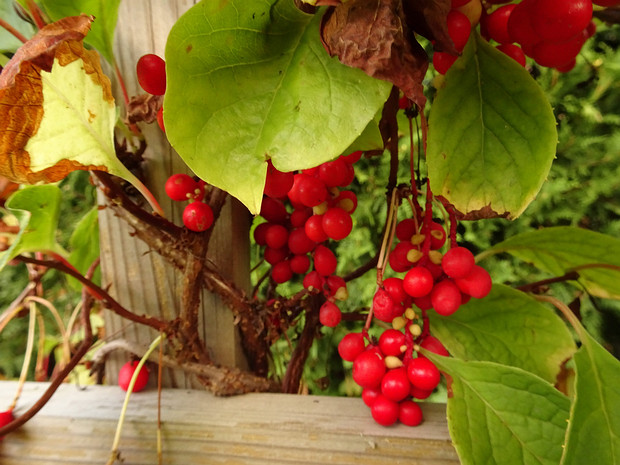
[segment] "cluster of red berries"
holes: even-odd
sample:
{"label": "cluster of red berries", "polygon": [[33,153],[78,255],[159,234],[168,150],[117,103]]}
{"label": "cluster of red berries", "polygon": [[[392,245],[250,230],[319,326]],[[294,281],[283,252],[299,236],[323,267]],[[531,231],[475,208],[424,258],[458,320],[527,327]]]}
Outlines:
{"label": "cluster of red berries", "polygon": [[[166,83],[165,62],[162,58],[155,54],[146,54],[139,59],[136,65],[136,70],[138,82],[141,88],[146,92],[152,95],[164,95],[166,90]],[[157,121],[162,131],[165,131],[163,119],[163,106],[157,111]]]}
{"label": "cluster of red berries", "polygon": [[[410,308],[394,327],[384,331],[376,343],[365,344],[369,339],[367,335],[362,333],[349,333],[339,342],[338,351],[342,358],[353,363],[352,375],[355,382],[362,387],[362,400],[370,408],[373,419],[381,425],[388,426],[398,421],[409,426],[419,425],[423,419],[422,410],[415,400],[427,399],[440,382],[440,372],[434,363],[419,352],[420,347],[443,356],[450,355],[442,343],[433,336],[427,335],[420,338],[421,327],[416,321],[418,317]],[[417,332],[418,338],[413,338]]]}
{"label": "cluster of red berries", "polygon": [[440,251],[446,243],[447,235],[444,227],[433,219],[430,210],[427,215],[416,203],[416,215],[396,223],[393,233],[398,241],[388,256],[389,267],[396,273],[405,275],[383,278],[373,297],[371,313],[377,319],[391,324],[391,328],[384,330],[376,342],[371,341],[366,331],[347,334],[339,344],[338,349],[342,359],[353,362],[353,379],[362,389],[362,399],[370,407],[372,416],[381,425],[391,425],[397,421],[413,426],[422,422],[422,411],[414,401],[427,398],[440,382],[440,372],[436,366],[419,352],[420,346],[440,355],[449,355],[440,341],[431,336],[427,312],[432,309],[443,316],[451,315],[472,297],[483,298],[491,291],[492,283],[487,271],[475,263],[474,255],[466,248],[456,245],[455,239],[451,236],[451,246],[444,254]]}
{"label": "cluster of red berries", "polygon": [[[570,71],[575,65],[575,59],[588,38],[595,34],[596,27],[592,21],[593,3],[606,3],[589,0],[567,0],[560,2],[556,0],[525,0],[520,3],[503,5],[481,19],[481,33],[501,44],[519,44],[525,54],[533,59],[541,66],[555,68],[562,72]],[[504,1],[495,3],[509,3]]]}
{"label": "cluster of red berries", "polygon": [[[592,22],[593,4],[606,7],[620,5],[620,0],[565,0],[561,2],[554,0],[524,0],[519,3],[512,3],[513,0],[486,0],[489,10],[482,9],[481,14],[472,16],[479,17],[481,35],[486,39],[497,44],[497,48],[525,67],[527,55],[542,66],[556,69],[562,72],[570,71],[575,65],[575,60],[586,40],[594,35],[597,26]],[[471,18],[462,13],[473,4],[479,0],[452,0],[452,9],[447,17],[448,32],[458,52],[462,51],[468,40],[472,27]],[[438,51],[433,54],[433,64],[437,72],[445,74],[458,57],[445,52]]]}
{"label": "cluster of red berries", "polygon": [[361,151],[350,154],[297,173],[279,171],[269,162],[260,216],[266,220],[254,229],[254,241],[264,248],[263,254],[265,261],[271,265],[271,279],[277,284],[287,282],[295,275],[304,275],[303,284],[307,290],[321,290],[327,299],[320,309],[320,320],[323,325],[333,327],[340,323],[341,313],[335,301],[347,299],[348,295],[344,279],[335,275],[338,260],[326,243],[330,240],[338,241],[348,236],[352,229],[353,224],[351,215],[357,207],[357,197],[351,190],[344,190],[354,179],[354,163],[362,156]]}
{"label": "cluster of red berries", "polygon": [[183,223],[189,229],[196,232],[202,232],[211,227],[214,221],[214,215],[212,209],[207,203],[203,202],[205,194],[205,182],[201,180],[197,180],[186,174],[178,173],[169,177],[165,185],[165,191],[169,198],[175,201],[189,201],[190,202],[184,209],[182,216]]}
{"label": "cluster of red berries", "polygon": [[[451,247],[443,256],[439,249],[445,244],[446,236],[443,227],[435,222],[431,222],[425,234],[418,231],[418,222],[412,219],[405,219],[398,223],[396,230],[396,236],[399,240],[389,256],[389,263],[392,270],[398,273],[406,272],[403,278],[395,277],[385,278],[373,297],[373,315],[381,321],[392,322],[394,318],[402,316],[406,309],[413,305],[424,311],[431,309],[444,316],[452,315],[460,306],[471,298],[483,298],[490,292],[492,285],[491,277],[485,269],[475,264],[474,256],[468,249],[459,246]],[[424,243],[428,240],[428,249],[426,253]],[[431,238],[426,239],[427,233]]]}

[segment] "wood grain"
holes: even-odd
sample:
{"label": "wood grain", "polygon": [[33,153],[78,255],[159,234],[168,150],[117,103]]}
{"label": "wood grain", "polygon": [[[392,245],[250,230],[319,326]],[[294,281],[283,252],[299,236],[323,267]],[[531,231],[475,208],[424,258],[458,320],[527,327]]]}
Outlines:
{"label": "wood grain", "polygon": [[[162,396],[163,463],[169,465],[211,465],[216,464],[243,465],[326,464],[349,465],[436,465],[459,464],[458,459],[449,438],[443,404],[423,404],[425,420],[421,426],[411,428],[401,425],[386,428],[375,423],[360,399],[278,394],[250,394],[227,398],[215,397],[204,391],[177,389],[166,389]],[[36,417],[19,430],[6,437],[0,444],[0,461],[3,465],[92,464],[102,465],[108,457],[124,395],[120,389],[110,386],[89,386],[81,390],[73,385],[63,385],[52,399]],[[156,465],[156,392],[151,390],[132,395],[119,449],[126,465]],[[18,406],[18,411],[33,402],[45,387],[45,383],[28,383]],[[16,386],[15,382],[0,382],[0,399],[10,399]]]}
{"label": "wood grain", "polygon": [[[166,319],[174,318],[179,313],[181,276],[137,239],[131,237],[131,231],[124,222],[105,210],[101,210],[100,217],[102,269],[103,284],[110,285],[110,293],[130,310]],[[133,0],[129,2],[121,2],[115,42],[115,52],[118,64],[125,81],[129,95],[141,94],[135,74],[135,66],[139,57],[147,53],[155,53],[163,57],[168,33],[177,18],[196,2],[187,0],[172,0],[164,2],[154,2],[147,0]],[[215,263],[224,276],[235,281],[240,289],[249,288],[249,249],[248,234],[250,219],[248,212],[238,202],[229,200],[215,229],[208,259]],[[186,166],[170,146],[156,124],[140,125],[148,145],[145,155],[146,183],[160,203],[169,219],[180,225],[183,204],[169,200],[163,190],[166,179],[173,173],[188,172]],[[222,364],[244,368],[246,364],[231,313],[214,294],[204,293],[201,312],[201,333],[214,360]],[[108,312],[106,316],[106,332],[109,339],[123,338],[146,347],[157,335],[147,328],[136,326]],[[166,369],[164,387],[199,387],[182,373]],[[127,353],[116,353],[108,360],[106,374],[108,382],[115,383],[117,370],[128,358]],[[122,102],[122,93],[117,82],[114,87],[118,102]]]}

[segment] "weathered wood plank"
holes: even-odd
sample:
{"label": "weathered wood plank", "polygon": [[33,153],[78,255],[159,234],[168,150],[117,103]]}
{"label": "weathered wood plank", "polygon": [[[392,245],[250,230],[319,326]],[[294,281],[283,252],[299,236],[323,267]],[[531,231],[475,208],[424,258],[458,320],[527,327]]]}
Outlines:
{"label": "weathered wood plank", "polygon": [[[132,230],[123,221],[104,208],[100,213],[100,234],[102,278],[104,286],[110,286],[110,293],[122,304],[133,311],[169,320],[179,315],[182,276],[161,258],[131,234]],[[120,4],[115,40],[116,58],[130,96],[143,93],[137,82],[135,67],[139,57],[150,52],[163,56],[168,33],[177,19],[198,0],[171,0],[164,2],[153,2],[149,0],[133,0]],[[249,289],[249,232],[250,215],[239,202],[228,200],[214,231],[208,255],[209,260],[216,265],[223,276],[234,281],[240,289]],[[144,167],[147,184],[161,205],[168,219],[182,226],[181,217],[185,203],[174,202],[165,195],[164,186],[167,179],[173,173],[188,172],[187,167],[170,146],[158,125],[139,124],[147,143]],[[205,292],[202,296],[200,327],[201,335],[215,361],[221,364],[243,368],[247,366],[241,347],[237,329],[234,325],[232,314],[218,296]],[[109,340],[121,338],[146,348],[158,334],[149,328],[138,326],[109,312],[105,312],[106,333]],[[183,372],[165,369],[163,386],[187,388],[200,386],[193,377],[186,377]],[[128,354],[117,352],[110,356],[106,365],[106,377],[112,383],[116,382],[118,369],[129,358]],[[122,93],[113,72],[109,70],[118,102],[122,107]]]}
{"label": "weathered wood plank", "polygon": [[[277,394],[252,394],[226,398],[216,397],[204,391],[193,390],[167,389],[162,394],[163,463],[170,465],[232,464],[236,465],[325,464],[348,465],[436,465],[459,464],[458,459],[449,438],[445,416],[445,404],[423,404],[425,422],[419,427],[411,428],[401,425],[385,428],[374,423],[361,399]],[[0,444],[0,462],[4,465],[84,464],[104,464],[108,457],[125,392],[114,386],[89,386],[82,390],[72,385],[63,385],[41,412],[21,429],[6,437]],[[153,390],[132,395],[119,449],[127,465],[157,464],[156,436],[157,393]],[[47,385],[42,383],[28,383],[17,409],[25,408],[37,399]],[[13,382],[0,382],[0,399],[11,398],[17,384]]]}

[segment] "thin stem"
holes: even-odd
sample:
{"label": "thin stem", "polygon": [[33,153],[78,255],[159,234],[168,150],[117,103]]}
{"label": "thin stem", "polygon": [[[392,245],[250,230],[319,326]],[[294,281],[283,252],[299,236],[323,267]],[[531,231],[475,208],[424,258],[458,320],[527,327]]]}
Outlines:
{"label": "thin stem", "polygon": [[148,349],[138,363],[129,384],[118,422],[115,435],[109,460],[106,465],[112,465],[120,456],[118,449],[122,432],[122,428],[129,403],[129,400],[139,374],[146,361],[151,354],[158,346],[165,336],[163,332],[150,344]]}
{"label": "thin stem", "polygon": [[63,348],[63,365],[67,363],[70,358],[70,352],[69,337],[63,321],[58,311],[52,303],[47,300],[37,296],[30,296],[25,298],[24,302],[34,301],[46,307],[50,312],[53,316],[58,328],[62,342]]}
{"label": "thin stem", "polygon": [[14,36],[23,43],[25,43],[29,40],[24,36],[20,33],[20,32],[7,22],[4,19],[0,18],[0,27],[1,27]]}
{"label": "thin stem", "polygon": [[27,376],[29,367],[31,360],[32,352],[34,345],[34,335],[36,323],[36,304],[31,301],[30,306],[29,325],[27,339],[27,344],[23,363],[15,396],[8,410],[13,410],[15,407],[22,392]]}
{"label": "thin stem", "polygon": [[157,445],[158,465],[162,465],[163,463],[162,433],[161,422],[161,401],[162,387],[163,365],[163,343],[159,345],[158,370],[157,389],[158,389],[157,412]]}
{"label": "thin stem", "polygon": [[37,4],[32,0],[27,0],[27,6],[30,14],[32,18],[38,29],[41,29],[46,26],[46,24],[42,17],[41,11]]}
{"label": "thin stem", "polygon": [[166,323],[156,318],[142,315],[138,315],[126,309],[104,290],[95,284],[90,280],[74,270],[65,266],[64,264],[51,260],[39,260],[21,255],[17,255],[16,259],[26,263],[41,265],[50,268],[56,269],[73,277],[79,281],[88,289],[95,291],[95,293],[101,296],[101,301],[109,308],[120,316],[140,324],[148,326],[160,331],[165,329]]}
{"label": "thin stem", "polygon": [[569,307],[564,303],[558,299],[554,297],[547,295],[533,295],[534,298],[540,301],[546,302],[551,304],[562,313],[567,320],[579,335],[582,340],[583,336],[584,329],[577,317]]}

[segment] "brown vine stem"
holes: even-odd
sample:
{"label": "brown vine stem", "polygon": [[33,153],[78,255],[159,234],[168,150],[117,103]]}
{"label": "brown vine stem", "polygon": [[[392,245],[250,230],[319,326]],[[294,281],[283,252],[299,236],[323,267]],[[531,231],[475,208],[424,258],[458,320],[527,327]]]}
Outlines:
{"label": "brown vine stem", "polygon": [[559,282],[563,282],[571,280],[576,280],[579,278],[579,274],[575,271],[570,271],[563,275],[558,277],[550,278],[530,283],[517,287],[518,290],[525,292],[530,292],[535,293],[539,292],[542,287]]}
{"label": "brown vine stem", "polygon": [[29,263],[55,269],[71,276],[79,281],[87,288],[92,290],[102,297],[101,302],[117,314],[122,317],[134,322],[148,326],[160,331],[166,330],[167,324],[159,319],[142,315],[138,315],[126,309],[104,290],[95,284],[89,279],[72,269],[61,263],[51,260],[41,260],[21,255],[17,255],[16,259],[25,263]]}
{"label": "brown vine stem", "polygon": [[308,306],[306,309],[306,320],[301,335],[293,352],[282,383],[282,392],[287,393],[295,394],[299,393],[303,369],[319,326],[319,309],[324,301],[324,295],[318,294],[310,297]]}

